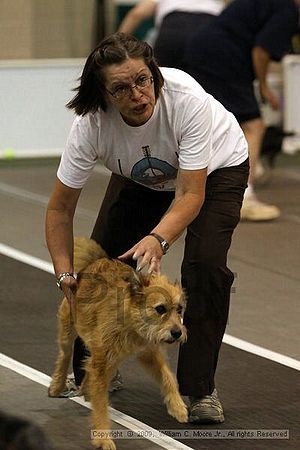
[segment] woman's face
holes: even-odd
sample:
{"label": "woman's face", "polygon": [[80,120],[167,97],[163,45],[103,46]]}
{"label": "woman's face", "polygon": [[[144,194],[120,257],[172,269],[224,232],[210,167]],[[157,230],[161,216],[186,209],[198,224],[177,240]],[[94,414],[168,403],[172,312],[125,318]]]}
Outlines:
{"label": "woman's face", "polygon": [[108,100],[118,109],[124,120],[128,125],[135,126],[141,126],[149,120],[153,113],[156,101],[154,89],[154,85],[151,72],[143,59],[133,59],[129,58],[120,64],[114,64],[104,67],[103,72],[105,79],[105,87],[107,91]]}

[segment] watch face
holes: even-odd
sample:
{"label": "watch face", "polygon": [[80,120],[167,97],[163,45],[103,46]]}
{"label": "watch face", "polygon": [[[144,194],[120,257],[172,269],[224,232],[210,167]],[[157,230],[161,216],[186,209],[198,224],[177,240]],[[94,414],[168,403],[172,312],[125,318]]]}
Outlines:
{"label": "watch face", "polygon": [[169,245],[167,241],[162,241],[161,244],[164,254],[165,253],[168,251],[169,247]]}

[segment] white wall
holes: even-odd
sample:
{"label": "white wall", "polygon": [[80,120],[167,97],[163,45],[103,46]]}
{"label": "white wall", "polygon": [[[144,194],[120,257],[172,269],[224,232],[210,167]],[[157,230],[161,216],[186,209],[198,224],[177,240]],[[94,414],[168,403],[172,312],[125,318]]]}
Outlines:
{"label": "white wall", "polygon": [[[73,120],[73,113],[64,106],[74,95],[73,88],[79,84],[77,80],[81,73],[85,60],[81,59],[57,59],[37,60],[14,60],[0,61],[0,158],[11,157],[32,157],[55,156],[60,155],[64,147],[69,130]],[[285,131],[297,133],[299,140],[300,127],[300,55],[286,57],[283,62],[284,73],[283,94],[283,119]],[[299,147],[298,141],[293,146]]]}
{"label": "white wall", "polygon": [[72,89],[78,85],[77,79],[81,74],[84,63],[84,59],[52,59],[50,60],[28,60],[20,61],[14,60],[0,61],[0,157],[12,156],[12,152],[18,157],[25,157],[32,156],[37,157],[59,155],[63,149],[73,118],[73,113],[64,106],[74,96]]}
{"label": "white wall", "polygon": [[285,131],[290,132],[296,133],[300,136],[300,55],[287,55],[283,60],[283,70],[284,92],[284,127]]}

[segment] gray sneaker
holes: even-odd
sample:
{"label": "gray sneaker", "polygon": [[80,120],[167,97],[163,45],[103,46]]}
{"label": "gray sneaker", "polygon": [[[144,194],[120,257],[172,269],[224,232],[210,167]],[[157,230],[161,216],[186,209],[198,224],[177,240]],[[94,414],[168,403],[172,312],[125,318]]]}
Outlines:
{"label": "gray sneaker", "polygon": [[[67,376],[66,384],[66,388],[64,392],[62,392],[60,396],[63,397],[68,398],[82,396],[83,394],[80,387],[76,385],[75,380],[74,374],[72,373]],[[123,389],[123,381],[121,375],[119,371],[118,370],[112,379],[110,384],[109,391],[110,393]]]}
{"label": "gray sneaker", "polygon": [[117,370],[116,374],[115,374],[110,383],[109,391],[110,393],[123,389],[123,382],[122,377],[119,371]]}
{"label": "gray sneaker", "polygon": [[211,395],[207,395],[201,398],[189,397],[190,401],[189,423],[207,424],[220,423],[224,422],[224,415],[222,406],[218,396],[217,390],[215,388]]}
{"label": "gray sneaker", "polygon": [[81,396],[82,394],[80,387],[76,385],[75,380],[74,374],[72,373],[67,376],[65,392],[64,390],[60,395],[60,397],[69,398]]}

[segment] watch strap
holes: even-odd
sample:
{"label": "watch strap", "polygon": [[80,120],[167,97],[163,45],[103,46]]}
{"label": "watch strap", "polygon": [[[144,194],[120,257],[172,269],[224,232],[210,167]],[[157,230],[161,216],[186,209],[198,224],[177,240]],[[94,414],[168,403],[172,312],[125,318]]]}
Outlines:
{"label": "watch strap", "polygon": [[156,233],[152,232],[153,233],[149,233],[149,236],[152,236],[157,239],[160,244],[161,248],[163,252],[163,254],[166,254],[169,248],[169,243],[161,236]]}

